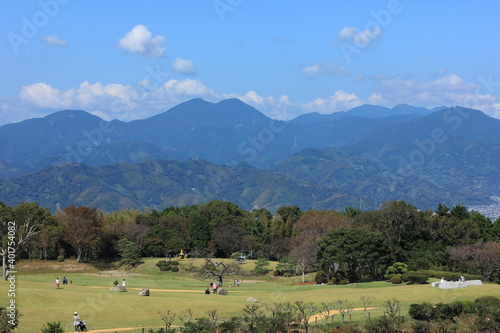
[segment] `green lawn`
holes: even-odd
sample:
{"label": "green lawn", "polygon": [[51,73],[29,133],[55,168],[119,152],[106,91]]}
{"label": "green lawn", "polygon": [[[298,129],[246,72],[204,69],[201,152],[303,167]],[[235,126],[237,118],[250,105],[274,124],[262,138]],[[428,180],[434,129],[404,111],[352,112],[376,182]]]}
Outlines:
{"label": "green lawn", "polygon": [[[451,290],[443,290],[426,285],[392,285],[386,282],[359,283],[343,286],[322,285],[322,286],[292,284],[300,281],[300,277],[275,279],[271,277],[259,278],[263,282],[251,281],[244,277],[241,286],[228,288],[229,296],[205,295],[204,291],[209,285],[209,281],[200,281],[184,273],[160,272],[154,265],[159,259],[146,259],[144,264],[132,273],[149,275],[125,276],[127,283],[128,293],[115,293],[108,291],[114,280],[122,281],[124,271],[116,271],[113,276],[90,276],[84,271],[70,272],[59,270],[52,272],[39,270],[37,275],[22,269],[17,277],[16,296],[16,304],[23,315],[20,319],[21,323],[16,332],[21,333],[39,332],[43,324],[49,321],[61,321],[66,331],[72,332],[72,313],[78,311],[90,330],[126,327],[146,327],[163,325],[157,312],[170,309],[178,313],[190,307],[194,312],[194,318],[204,316],[207,310],[217,309],[221,317],[241,315],[248,296],[254,296],[261,303],[283,302],[300,300],[313,303],[330,302],[340,299],[347,300],[355,307],[362,307],[360,296],[373,297],[371,316],[378,316],[383,313],[382,302],[394,298],[402,302],[402,314],[406,314],[410,304],[427,301],[433,303],[467,299],[472,300],[480,296],[491,295],[500,296],[500,285],[490,284]],[[4,305],[8,304],[8,283],[0,283],[0,304]],[[62,286],[58,291],[54,283],[56,275],[60,278],[64,275],[73,281],[73,285]],[[150,297],[139,297],[138,290],[145,287],[152,289]],[[364,314],[360,311],[352,313],[352,320],[361,320]],[[93,275],[96,269],[89,268]]]}

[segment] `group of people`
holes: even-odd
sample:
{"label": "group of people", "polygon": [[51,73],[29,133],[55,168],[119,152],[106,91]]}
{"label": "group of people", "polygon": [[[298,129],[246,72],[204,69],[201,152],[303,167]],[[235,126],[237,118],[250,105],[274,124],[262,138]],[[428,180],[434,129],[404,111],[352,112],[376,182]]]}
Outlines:
{"label": "group of people", "polygon": [[[126,287],[126,281],[124,278],[122,282],[122,287]],[[113,284],[114,284],[114,285],[116,288],[119,284],[119,282],[115,280]]]}
{"label": "group of people", "polygon": [[[456,277],[454,277],[450,280],[446,280],[449,282],[449,281],[456,282],[465,282],[465,278],[462,274],[458,280],[459,281],[456,281]],[[440,282],[442,283],[446,282],[445,281],[444,277],[442,277]]]}
{"label": "group of people", "polygon": [[[213,291],[213,294],[217,294],[217,292],[219,287],[216,282],[211,282],[210,285]],[[234,280],[233,283],[233,285],[238,287],[240,286],[241,282],[241,280]],[[205,294],[210,294],[210,288],[208,288],[205,290]],[[232,285],[228,285],[231,287]]]}
{"label": "group of people", "polygon": [[[60,289],[60,281],[58,277],[56,277],[56,282],[55,280],[56,288],[59,289]],[[66,277],[64,276],[62,280],[63,285],[67,285],[68,283],[68,281]],[[70,280],[69,283],[72,284],[72,280]]]}

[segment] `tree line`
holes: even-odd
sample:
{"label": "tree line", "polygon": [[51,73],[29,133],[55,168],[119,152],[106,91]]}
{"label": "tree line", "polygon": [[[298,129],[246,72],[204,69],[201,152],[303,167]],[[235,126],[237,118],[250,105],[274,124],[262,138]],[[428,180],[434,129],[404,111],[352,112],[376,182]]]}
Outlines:
{"label": "tree line", "polygon": [[[198,257],[227,257],[242,250],[252,253],[253,257],[292,262],[300,273],[321,269],[329,278],[346,277],[352,282],[368,278],[375,279],[383,276],[386,268],[396,262],[405,262],[410,270],[433,269],[468,272],[482,275],[486,281],[498,279],[500,244],[500,217],[494,221],[477,212],[469,212],[465,206],[459,205],[452,208],[439,204],[435,210],[420,211],[404,201],[391,201],[383,203],[378,210],[363,212],[356,208],[348,207],[343,211],[301,211],[298,206],[282,206],[273,214],[265,208],[248,211],[241,209],[234,203],[216,200],[200,205],[168,207],[163,210],[124,210],[106,213],[84,206],[72,206],[59,210],[54,214],[32,202],[12,207],[0,202],[0,234],[2,241],[0,252],[4,260],[4,274],[9,233],[8,222],[15,221],[16,253],[18,258],[52,260],[73,257],[80,262],[123,258],[125,252],[144,257],[167,257],[185,249]],[[132,267],[138,261],[124,261]]]}

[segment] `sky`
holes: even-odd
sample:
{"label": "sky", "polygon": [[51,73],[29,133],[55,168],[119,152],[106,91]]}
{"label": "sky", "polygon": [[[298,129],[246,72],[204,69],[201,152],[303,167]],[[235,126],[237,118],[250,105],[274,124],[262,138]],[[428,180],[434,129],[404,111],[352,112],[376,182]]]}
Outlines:
{"label": "sky", "polygon": [[459,105],[476,109],[500,120],[500,31],[498,24],[500,1],[435,1],[385,0],[381,1],[215,0],[130,1],[126,0],[44,0],[32,1],[2,0],[0,7],[0,125],[43,116],[63,109],[81,109],[103,118],[127,121],[146,118],[165,111],[182,102],[199,97],[214,103],[227,98],[238,98],[272,118],[287,120],[309,112],[331,113],[348,110],[364,103],[391,107],[403,103],[426,108]]}

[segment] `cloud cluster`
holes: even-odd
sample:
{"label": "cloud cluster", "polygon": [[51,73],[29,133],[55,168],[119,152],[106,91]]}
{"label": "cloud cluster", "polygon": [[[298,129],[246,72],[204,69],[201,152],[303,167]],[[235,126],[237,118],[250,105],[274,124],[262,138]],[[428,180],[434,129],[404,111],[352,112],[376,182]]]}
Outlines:
{"label": "cloud cluster", "polygon": [[48,36],[44,36],[40,39],[45,43],[53,46],[64,47],[67,45],[68,41],[61,38],[55,35],[52,35]]}
{"label": "cloud cluster", "polygon": [[307,76],[314,76],[325,75],[333,77],[337,77],[348,76],[350,75],[350,71],[346,68],[337,64],[328,62],[319,62],[313,65],[303,68],[300,73]]}
{"label": "cloud cluster", "polygon": [[120,38],[118,43],[118,47],[121,48],[130,53],[149,58],[159,57],[163,56],[166,49],[165,45],[166,39],[165,37],[158,35],[153,37],[147,26],[141,25],[136,25],[131,31],[126,33],[124,37]]}
{"label": "cloud cluster", "polygon": [[347,26],[345,27],[338,33],[337,38],[341,40],[347,41],[352,43],[358,47],[365,47],[371,43],[371,42],[376,40],[380,38],[382,31],[378,25],[374,25],[371,30],[367,29],[359,31],[355,27],[351,27]]}
{"label": "cloud cluster", "polygon": [[145,118],[159,113],[189,99],[199,97],[212,102],[228,98],[238,98],[269,116],[276,119],[287,120],[307,112],[330,113],[347,110],[363,104],[373,104],[391,107],[402,103],[429,108],[442,105],[460,105],[481,110],[491,116],[500,118],[500,102],[483,84],[466,82],[457,75],[452,74],[428,81],[420,81],[414,78],[384,75],[375,75],[365,78],[373,83],[371,95],[365,97],[343,90],[333,91],[330,96],[317,98],[311,101],[303,103],[294,102],[287,95],[279,96],[262,96],[252,90],[243,94],[227,93],[219,93],[204,85],[202,81],[188,78],[182,80],[170,79],[148,89],[138,85],[107,84],[83,82],[77,87],[63,91],[45,83],[37,83],[23,87],[17,103],[1,101],[0,113],[4,121],[19,119],[19,114],[14,115],[13,112],[25,112],[25,118],[35,116],[32,110],[39,110],[43,115],[62,109],[82,109],[106,119],[119,119],[125,121]]}
{"label": "cloud cluster", "polygon": [[180,58],[176,58],[173,62],[171,66],[173,71],[184,75],[194,75],[197,73],[196,72],[193,61],[185,59]]}

